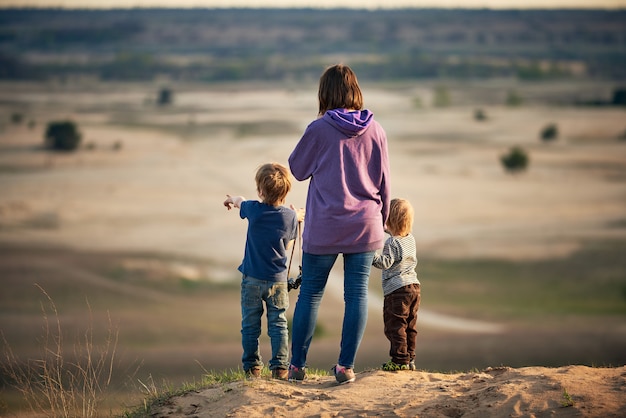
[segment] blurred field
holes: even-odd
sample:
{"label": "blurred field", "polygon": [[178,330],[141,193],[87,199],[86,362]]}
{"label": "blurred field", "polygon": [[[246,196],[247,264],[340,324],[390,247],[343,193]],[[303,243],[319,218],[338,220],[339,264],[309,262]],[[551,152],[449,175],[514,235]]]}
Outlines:
{"label": "blurred field", "polygon": [[[111,320],[120,337],[117,349],[115,387],[122,392],[120,404],[136,402],[141,395],[141,381],[178,383],[198,379],[206,371],[240,367],[238,265],[242,257],[246,223],[221,206],[226,193],[255,198],[253,175],[257,166],[270,160],[284,163],[316,109],[316,86],[230,85],[182,85],[175,89],[173,106],[159,107],[154,104],[158,84],[105,84],[86,82],[74,84],[0,84],[0,281],[0,329],[11,346],[23,359],[38,355],[42,334],[42,307],[50,314],[45,296],[33,284],[40,284],[56,303],[70,353],[73,342],[87,326],[103,337]],[[470,84],[447,84],[452,104],[442,108],[432,106],[435,83],[363,85],[366,104],[387,130],[392,167],[392,194],[410,199],[416,208],[415,228],[423,293],[419,368],[446,371],[498,366],[622,365],[626,363],[626,212],[626,128],[624,108],[567,106],[582,92],[608,92],[612,86],[599,83],[508,84],[505,80]],[[328,369],[336,360],[342,314],[341,285],[335,280],[324,300],[320,318],[322,336],[313,342],[310,366]],[[376,367],[387,359],[388,344],[382,333],[379,272],[374,269],[371,280],[372,306],[367,332],[357,363],[357,369]],[[69,118],[77,122],[83,134],[83,149],[71,154],[52,154],[41,149],[46,122]],[[522,146],[531,155],[528,171],[512,176],[501,168],[498,157],[514,145]],[[560,138],[549,145],[539,140],[539,131],[548,123],[558,123]],[[296,183],[287,203],[304,207],[307,184]],[[513,88],[526,99],[521,107],[506,107],[506,92]],[[487,121],[473,119],[475,108],[485,109]],[[263,356],[269,361],[269,341],[263,336]],[[11,123],[11,114],[23,114],[23,123]],[[13,404],[13,398],[5,395],[0,410]]]}

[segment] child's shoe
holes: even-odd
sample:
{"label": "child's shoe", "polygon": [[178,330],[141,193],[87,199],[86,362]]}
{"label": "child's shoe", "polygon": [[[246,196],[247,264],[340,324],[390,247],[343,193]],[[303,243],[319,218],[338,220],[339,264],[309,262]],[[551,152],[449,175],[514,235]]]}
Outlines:
{"label": "child's shoe", "polygon": [[300,368],[298,368],[292,365],[289,366],[288,375],[288,380],[291,382],[302,382],[306,377],[306,372],[304,367]]}
{"label": "child's shoe", "polygon": [[382,366],[382,370],[387,371],[389,371],[410,370],[410,366],[407,364],[398,364],[394,362],[391,360],[387,361],[389,362],[383,364]]}
{"label": "child's shoe", "polygon": [[339,384],[343,384],[350,383],[355,381],[355,374],[353,369],[344,367],[338,364],[333,366],[332,370],[336,379]]}
{"label": "child's shoe", "polygon": [[281,368],[277,368],[272,370],[272,377],[273,379],[284,380],[288,380],[289,376],[289,372],[287,369]]}
{"label": "child's shoe", "polygon": [[257,379],[261,377],[261,375],[262,367],[258,366],[255,366],[245,371],[245,374],[246,378],[253,379]]}
{"label": "child's shoe", "polygon": [[411,360],[409,364],[409,369],[413,371],[418,370],[416,369],[415,360]]}

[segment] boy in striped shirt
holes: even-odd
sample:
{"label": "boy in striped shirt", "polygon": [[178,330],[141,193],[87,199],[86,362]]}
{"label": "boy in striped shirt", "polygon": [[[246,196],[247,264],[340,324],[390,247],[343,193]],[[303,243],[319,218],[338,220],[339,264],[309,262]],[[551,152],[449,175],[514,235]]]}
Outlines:
{"label": "boy in striped shirt", "polygon": [[386,241],[381,254],[375,254],[373,261],[373,266],[382,269],[382,284],[384,296],[383,316],[384,322],[384,332],[390,343],[390,360],[382,366],[383,370],[389,371],[406,370],[415,370],[415,352],[417,337],[417,315],[421,299],[420,284],[415,270],[417,263],[415,240],[411,232],[413,224],[414,213],[411,204],[405,199],[392,199],[390,205],[390,211],[386,226],[387,232],[391,235]]}

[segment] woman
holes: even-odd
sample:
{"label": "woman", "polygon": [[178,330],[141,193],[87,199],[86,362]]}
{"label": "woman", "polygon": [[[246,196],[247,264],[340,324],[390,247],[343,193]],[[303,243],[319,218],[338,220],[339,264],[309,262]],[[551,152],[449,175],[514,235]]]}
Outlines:
{"label": "woman", "polygon": [[383,247],[384,226],[389,210],[389,166],[386,135],[383,129],[373,118],[373,113],[363,107],[363,98],[355,73],[346,65],[336,65],[327,69],[320,78],[318,95],[320,116],[308,126],[289,158],[290,171],[298,181],[310,180],[306,206],[306,216],[303,237],[302,282],[293,320],[292,350],[289,377],[291,381],[304,381],[306,360],[317,318],[318,310],[330,272],[339,254],[344,254],[344,314],[339,359],[333,370],[338,383],[349,383],[355,381],[354,362],[366,326],[368,306],[367,296],[369,276],[375,250]]}

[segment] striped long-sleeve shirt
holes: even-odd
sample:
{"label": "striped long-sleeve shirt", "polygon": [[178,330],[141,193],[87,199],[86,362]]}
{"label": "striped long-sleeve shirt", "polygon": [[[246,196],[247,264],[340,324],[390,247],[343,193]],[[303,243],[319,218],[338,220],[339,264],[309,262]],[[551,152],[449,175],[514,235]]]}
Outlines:
{"label": "striped long-sleeve shirt", "polygon": [[417,265],[416,248],[415,240],[412,234],[403,237],[397,236],[391,236],[385,242],[382,254],[375,254],[373,261],[373,266],[382,269],[382,282],[383,292],[385,296],[402,287],[411,284],[420,284],[415,269]]}

